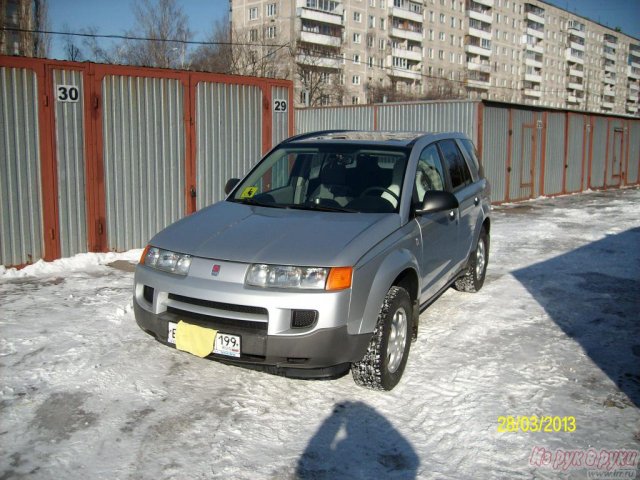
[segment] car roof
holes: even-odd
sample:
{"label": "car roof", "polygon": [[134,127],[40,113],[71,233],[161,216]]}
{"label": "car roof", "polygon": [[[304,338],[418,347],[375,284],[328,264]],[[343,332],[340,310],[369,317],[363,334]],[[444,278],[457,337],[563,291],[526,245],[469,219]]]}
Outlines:
{"label": "car roof", "polygon": [[413,131],[374,131],[352,130],[324,130],[326,131],[311,132],[292,137],[285,141],[286,144],[293,143],[299,144],[318,143],[331,143],[360,144],[381,145],[400,147],[410,147],[417,141],[423,138],[427,138],[434,141],[446,138],[468,138],[462,132],[435,132]]}

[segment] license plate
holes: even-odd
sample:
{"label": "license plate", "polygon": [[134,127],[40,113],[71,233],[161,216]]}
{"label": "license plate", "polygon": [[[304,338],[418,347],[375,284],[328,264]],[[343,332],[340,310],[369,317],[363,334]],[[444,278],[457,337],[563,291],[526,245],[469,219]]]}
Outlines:
{"label": "license plate", "polygon": [[[213,353],[228,356],[239,358],[241,355],[241,337],[236,335],[227,334],[218,332],[215,339]],[[168,322],[168,329],[167,342],[171,344],[175,345],[176,341],[175,337],[177,328],[177,323],[172,322]]]}
{"label": "license plate", "polygon": [[214,346],[214,353],[217,354],[239,358],[241,355],[241,337],[236,335],[232,335],[218,332],[215,339]]}

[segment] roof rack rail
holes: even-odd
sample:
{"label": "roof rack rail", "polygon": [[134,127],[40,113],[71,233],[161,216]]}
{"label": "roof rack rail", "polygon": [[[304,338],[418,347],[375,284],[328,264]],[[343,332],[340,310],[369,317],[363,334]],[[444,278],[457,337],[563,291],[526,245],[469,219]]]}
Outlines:
{"label": "roof rack rail", "polygon": [[290,137],[282,142],[283,144],[312,137],[330,134],[337,133],[351,132],[355,130],[341,129],[334,130],[326,130],[310,132],[305,133],[297,135]]}

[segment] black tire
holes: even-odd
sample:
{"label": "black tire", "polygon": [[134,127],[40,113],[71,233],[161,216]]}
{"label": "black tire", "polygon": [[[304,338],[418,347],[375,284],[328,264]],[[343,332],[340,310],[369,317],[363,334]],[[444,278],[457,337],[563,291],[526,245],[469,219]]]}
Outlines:
{"label": "black tire", "polygon": [[463,275],[455,281],[454,288],[459,291],[468,292],[476,292],[480,290],[484,284],[489,257],[489,236],[484,228],[482,228],[476,247],[470,256],[467,269]]}
{"label": "black tire", "polygon": [[[387,294],[380,310],[375,328],[366,353],[361,361],[353,363],[351,367],[352,375],[355,383],[361,386],[375,390],[391,390],[396,386],[402,376],[409,353],[413,328],[413,310],[410,296],[404,288],[392,286]],[[403,325],[404,333],[396,330],[392,339],[393,326],[399,325]],[[401,320],[404,315],[405,321]],[[390,349],[390,338],[392,342]],[[404,339],[400,338],[404,334]],[[397,355],[401,352],[402,356]],[[394,354],[391,358],[390,353]]]}

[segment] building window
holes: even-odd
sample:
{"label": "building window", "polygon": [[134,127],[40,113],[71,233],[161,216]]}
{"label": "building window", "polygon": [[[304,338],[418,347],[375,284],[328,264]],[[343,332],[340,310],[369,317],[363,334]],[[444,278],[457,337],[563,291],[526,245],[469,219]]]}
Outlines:
{"label": "building window", "polygon": [[353,36],[353,42],[357,44],[360,44],[361,42],[361,34],[359,33],[354,33]]}
{"label": "building window", "polygon": [[439,19],[440,19],[440,23],[442,24],[446,23],[446,16],[444,14],[440,14]]}
{"label": "building window", "polygon": [[439,35],[439,40],[441,41],[445,41],[446,39],[446,34],[444,32],[440,32]]}
{"label": "building window", "polygon": [[354,54],[353,57],[353,63],[356,64],[360,64],[360,58],[361,58],[359,54]]}
{"label": "building window", "polygon": [[266,8],[267,10],[267,17],[275,16],[277,13],[277,5],[274,3],[270,4],[268,4]]}
{"label": "building window", "polygon": [[371,28],[375,28],[375,20],[376,20],[375,16],[369,15],[369,20],[368,27]]}
{"label": "building window", "polygon": [[249,8],[248,13],[249,20],[256,20],[258,17],[258,8],[256,7],[251,7],[253,8]]}
{"label": "building window", "polygon": [[361,79],[359,75],[355,75],[353,76],[352,77],[352,84],[355,85],[360,85]]}
{"label": "building window", "polygon": [[374,44],[374,37],[370,35],[367,35],[367,46],[368,48],[372,48]]}
{"label": "building window", "polygon": [[359,97],[357,96],[352,96],[351,98],[351,102],[354,106],[355,105],[359,104]]}
{"label": "building window", "polygon": [[434,39],[434,32],[431,28],[429,31],[428,37],[430,41],[433,41]]}
{"label": "building window", "polygon": [[386,43],[384,38],[380,38],[382,39],[379,39],[379,50],[385,50],[386,46]]}
{"label": "building window", "polygon": [[270,39],[276,38],[276,27],[274,26],[268,26],[266,30],[266,37]]}
{"label": "building window", "polygon": [[384,31],[386,28],[385,18],[381,17],[380,18],[380,29]]}
{"label": "building window", "polygon": [[356,22],[361,23],[361,13],[359,12],[354,12],[353,15],[353,20]]}
{"label": "building window", "polygon": [[444,60],[444,52],[443,50],[439,50],[438,53],[438,57],[440,60]]}
{"label": "building window", "polygon": [[250,41],[253,42],[257,42],[258,40],[258,30],[256,29],[251,29],[250,32]]}

